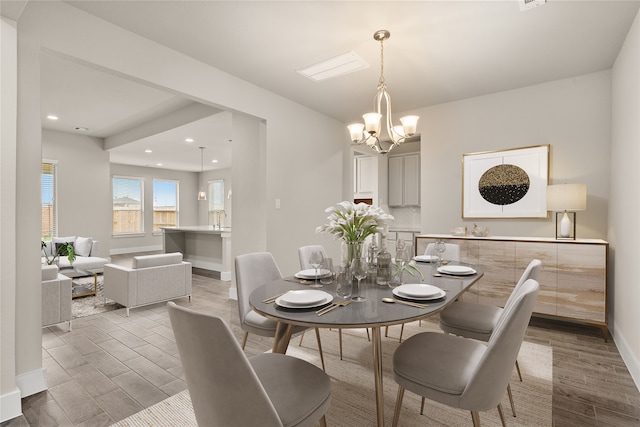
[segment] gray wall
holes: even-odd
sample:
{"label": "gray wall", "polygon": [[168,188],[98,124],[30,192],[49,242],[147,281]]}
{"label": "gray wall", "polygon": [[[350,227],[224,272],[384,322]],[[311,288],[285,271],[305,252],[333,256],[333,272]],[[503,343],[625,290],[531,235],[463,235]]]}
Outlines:
{"label": "gray wall", "polygon": [[100,256],[108,257],[111,233],[111,198],[109,184],[109,153],[102,149],[102,140],[81,135],[49,130],[42,130],[42,158],[57,161],[57,204],[58,236],[85,236],[100,241]]}
{"label": "gray wall", "polygon": [[587,210],[577,213],[577,238],[606,238],[610,181],[611,122],[611,75],[610,70],[586,75],[426,108],[414,111],[421,117],[421,149],[422,165],[421,184],[422,216],[421,231],[425,233],[448,233],[452,228],[465,225],[471,229],[474,223],[488,227],[491,235],[545,237],[555,237],[555,215],[545,219],[462,219],[462,154],[550,144],[549,178],[551,184],[566,183],[587,183]]}

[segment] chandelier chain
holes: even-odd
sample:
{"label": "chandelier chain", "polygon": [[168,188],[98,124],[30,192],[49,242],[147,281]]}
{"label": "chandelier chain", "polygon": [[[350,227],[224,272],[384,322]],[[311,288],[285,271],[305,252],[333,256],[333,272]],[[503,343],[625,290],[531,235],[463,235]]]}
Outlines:
{"label": "chandelier chain", "polygon": [[384,70],[384,48],[383,44],[384,40],[380,40],[380,59],[381,57],[380,64],[380,74],[379,85],[381,86],[385,85]]}

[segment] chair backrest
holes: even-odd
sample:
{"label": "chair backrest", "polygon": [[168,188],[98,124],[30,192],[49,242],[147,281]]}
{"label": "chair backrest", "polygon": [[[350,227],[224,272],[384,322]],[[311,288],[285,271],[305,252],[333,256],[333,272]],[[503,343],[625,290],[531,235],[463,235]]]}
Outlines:
{"label": "chair backrest", "polygon": [[272,254],[267,252],[259,252],[240,255],[235,258],[235,263],[237,298],[240,320],[243,324],[246,315],[251,311],[249,300],[249,296],[254,290],[263,285],[274,280],[281,279],[282,275]]}
{"label": "chair backrest", "polygon": [[505,307],[504,312],[494,330],[489,341],[485,352],[477,365],[460,399],[462,409],[485,411],[496,407],[502,400],[527,328],[539,290],[539,283],[533,279],[528,279],[514,294]]}
{"label": "chair backrest", "polygon": [[505,305],[505,307],[510,304],[509,300],[515,296],[519,294],[521,288],[527,280],[531,279],[538,280],[539,273],[542,265],[541,261],[537,259],[533,259],[529,264],[521,276]]}
{"label": "chair backrest", "polygon": [[[443,259],[450,261],[460,261],[460,246],[457,244],[445,243],[446,250],[443,254]],[[435,244],[433,243],[429,243],[425,251],[424,255],[429,255],[433,254],[433,248]]]}
{"label": "chair backrest", "polygon": [[194,311],[169,302],[167,307],[184,371],[185,377],[198,425],[203,426],[283,426],[275,409],[242,349],[228,327],[221,318]]}
{"label": "chair backrest", "polygon": [[327,254],[325,250],[322,245],[310,245],[304,246],[299,248],[298,250],[300,265],[301,270],[310,269],[313,267],[309,264],[309,259],[312,252],[316,251],[320,251],[324,258],[328,258]]}

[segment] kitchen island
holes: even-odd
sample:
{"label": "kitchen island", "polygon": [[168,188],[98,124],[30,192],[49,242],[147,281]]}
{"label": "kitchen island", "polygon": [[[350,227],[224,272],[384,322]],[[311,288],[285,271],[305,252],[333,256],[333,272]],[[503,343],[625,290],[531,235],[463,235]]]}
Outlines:
{"label": "kitchen island", "polygon": [[185,261],[191,262],[194,267],[214,271],[220,273],[220,280],[231,281],[231,227],[199,226],[179,226],[177,227],[162,227],[163,233],[163,249],[164,253],[181,252]]}

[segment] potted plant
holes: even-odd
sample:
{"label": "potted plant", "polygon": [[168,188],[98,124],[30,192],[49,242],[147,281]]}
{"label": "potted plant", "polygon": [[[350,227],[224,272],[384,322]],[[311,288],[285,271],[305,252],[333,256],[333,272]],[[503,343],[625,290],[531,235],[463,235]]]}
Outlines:
{"label": "potted plant", "polygon": [[41,241],[41,250],[44,255],[47,265],[51,265],[55,263],[57,258],[62,255],[62,257],[66,255],[69,262],[72,265],[76,258],[75,250],[73,244],[70,243],[58,244],[52,256],[46,250],[47,243],[45,241]]}

